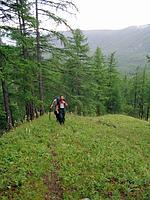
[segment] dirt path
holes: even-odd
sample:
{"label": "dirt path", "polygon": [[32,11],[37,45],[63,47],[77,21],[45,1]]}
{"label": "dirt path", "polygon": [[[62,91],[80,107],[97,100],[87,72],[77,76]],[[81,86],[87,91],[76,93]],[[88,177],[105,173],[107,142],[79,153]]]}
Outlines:
{"label": "dirt path", "polygon": [[57,155],[55,151],[55,147],[53,146],[51,149],[52,163],[54,168],[54,172],[53,170],[49,176],[49,174],[45,176],[44,181],[48,188],[48,192],[45,195],[45,200],[63,200],[63,188],[62,188],[60,179],[58,175],[58,173],[60,169],[60,167],[57,161],[56,157]]}

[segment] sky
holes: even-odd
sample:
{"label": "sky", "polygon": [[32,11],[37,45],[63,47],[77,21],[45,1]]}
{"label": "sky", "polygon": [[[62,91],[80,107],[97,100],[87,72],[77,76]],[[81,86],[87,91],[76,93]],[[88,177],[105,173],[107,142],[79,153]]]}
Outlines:
{"label": "sky", "polygon": [[78,28],[82,30],[104,29],[120,29],[125,28],[129,26],[139,26],[143,25],[150,24],[150,0],[73,0],[73,1],[76,5],[80,11],[76,14],[76,18],[75,16],[71,16],[67,19],[70,25],[74,28]]}

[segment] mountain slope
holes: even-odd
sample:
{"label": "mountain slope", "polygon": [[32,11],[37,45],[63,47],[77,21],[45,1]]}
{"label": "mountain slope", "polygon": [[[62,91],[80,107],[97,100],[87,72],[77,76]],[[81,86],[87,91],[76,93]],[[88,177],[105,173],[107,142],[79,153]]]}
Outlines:
{"label": "mountain slope", "polygon": [[[116,57],[118,65],[118,68],[122,71],[127,71],[129,72],[134,71],[137,66],[142,67],[149,63],[147,63],[146,55],[150,55],[150,25],[147,25],[143,26],[132,26],[124,29],[118,30],[82,30],[83,34],[87,37],[91,53],[95,51],[97,47],[100,47],[103,51],[106,56],[107,56],[113,52],[116,52]],[[66,36],[70,36],[70,32],[63,32]]]}
{"label": "mountain slope", "polygon": [[145,65],[147,63],[146,56],[148,54],[150,54],[150,27],[148,24],[147,26],[141,27],[137,27],[135,26],[120,30],[97,30],[83,31],[83,33],[87,36],[89,44],[91,51],[94,51],[96,48],[98,46],[103,49],[104,53],[107,55],[115,51],[116,53],[119,68],[126,71],[126,69],[129,70],[129,68],[134,68],[141,65]]}
{"label": "mountain slope", "polygon": [[24,124],[7,134],[3,135],[0,139],[0,199],[15,199],[26,200],[30,199],[34,200],[63,199],[78,200],[86,197],[94,200],[105,199],[149,199],[150,195],[150,156],[149,152],[150,138],[150,123],[130,117],[121,115],[108,115],[100,117],[80,117],[67,114],[65,126],[61,126],[56,123],[54,116],[51,116],[49,121],[48,114],[30,123]]}

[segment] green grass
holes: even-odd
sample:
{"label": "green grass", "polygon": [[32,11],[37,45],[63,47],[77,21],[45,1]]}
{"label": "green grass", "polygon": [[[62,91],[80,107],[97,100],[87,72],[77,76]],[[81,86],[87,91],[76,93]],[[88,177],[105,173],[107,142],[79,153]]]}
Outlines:
{"label": "green grass", "polygon": [[124,199],[150,200],[150,123],[130,117],[121,115],[106,115],[98,118],[82,117],[67,114],[65,126],[59,126],[52,116],[50,122],[47,115],[39,119],[21,126],[11,132],[6,134],[0,138],[0,199],[4,200],[8,199],[27,200],[41,200],[45,198],[45,194],[48,189],[44,182],[44,175],[50,176],[50,172],[55,170],[52,162],[51,147],[55,149],[56,154],[60,167],[59,174],[64,193],[64,200],[78,200],[87,197],[92,200],[109,199],[117,200]]}

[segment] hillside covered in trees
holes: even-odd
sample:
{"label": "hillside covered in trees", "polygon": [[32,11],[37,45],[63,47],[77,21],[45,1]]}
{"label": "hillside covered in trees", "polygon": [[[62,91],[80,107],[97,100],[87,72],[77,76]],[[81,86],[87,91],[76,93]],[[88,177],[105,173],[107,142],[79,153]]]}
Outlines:
{"label": "hillside covered in trees", "polygon": [[[150,43],[149,39],[150,37],[150,25],[145,25],[141,26],[133,26],[118,30],[82,30],[82,32],[87,38],[90,49],[90,54],[93,54],[98,46],[102,49],[103,53],[107,56],[113,52],[116,52],[116,58],[119,71],[124,72],[122,73],[129,72],[133,72],[136,68],[137,66],[142,67],[147,64],[147,60],[146,56],[149,55],[150,49],[149,43]],[[71,32],[67,31],[66,31],[62,33],[67,36],[71,36]],[[56,41],[57,45],[58,41]]]}
{"label": "hillside covered in trees", "polygon": [[[61,1],[37,0],[33,1],[23,0],[12,0],[10,1],[0,1],[0,23],[1,27],[0,38],[0,78],[1,82],[0,93],[0,129],[1,131],[10,129],[27,120],[29,121],[39,117],[49,110],[49,105],[55,96],[63,94],[67,100],[69,104],[68,110],[84,116],[88,115],[92,116],[101,115],[108,113],[124,113],[141,118],[148,119],[149,115],[150,97],[150,73],[146,65],[140,68],[137,66],[135,71],[131,74],[122,74],[118,72],[115,51],[106,56],[102,50],[98,45],[92,56],[89,52],[89,45],[86,37],[80,29],[72,30],[67,23],[67,19],[64,19],[59,16],[60,11],[69,13],[76,12],[77,8],[71,1]],[[64,24],[71,30],[72,34],[68,37],[57,31],[50,26],[54,23],[59,24]],[[63,44],[63,48],[58,48],[53,41],[57,39]],[[50,28],[43,25],[42,20],[49,22]],[[44,52],[50,55],[48,59],[43,58]],[[13,43],[5,42],[9,40]]]}
{"label": "hillside covered in trees", "polygon": [[149,47],[150,39],[150,25],[146,25],[144,26],[133,26],[118,30],[95,30],[83,31],[83,34],[87,37],[91,51],[92,52],[94,52],[98,46],[102,49],[105,54],[108,55],[112,52],[116,51],[116,57],[119,69],[123,72],[133,72],[137,66],[141,67],[148,63],[147,62],[146,56],[149,54],[150,50],[150,45]]}

